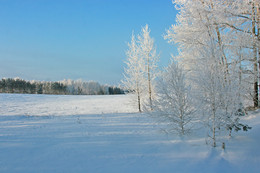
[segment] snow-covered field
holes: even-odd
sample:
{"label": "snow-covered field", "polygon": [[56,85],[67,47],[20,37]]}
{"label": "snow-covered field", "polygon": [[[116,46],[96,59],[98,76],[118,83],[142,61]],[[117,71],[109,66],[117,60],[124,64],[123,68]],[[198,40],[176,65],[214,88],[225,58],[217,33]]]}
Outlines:
{"label": "snow-covered field", "polygon": [[162,125],[157,125],[154,119],[145,114],[139,114],[129,103],[129,97],[124,95],[118,96],[63,96],[41,95],[0,94],[0,173],[22,172],[25,173],[35,172],[50,173],[56,172],[67,173],[75,172],[94,173],[98,172],[103,173],[161,173],[194,172],[203,172],[207,173],[212,172],[244,172],[260,172],[260,112],[251,112],[249,116],[244,119],[249,125],[253,127],[250,131],[236,133],[233,138],[227,141],[226,146],[226,150],[222,152],[221,147],[213,149],[209,146],[205,145],[205,134],[195,134],[189,137],[183,142],[178,137],[171,135],[169,136],[161,132]]}
{"label": "snow-covered field", "polygon": [[78,96],[72,95],[43,95],[9,94],[0,94],[0,115],[19,115],[46,116],[53,115],[81,115],[92,114],[115,113],[130,113],[134,112],[134,109],[129,102],[128,96],[122,95],[117,95],[109,96],[111,95],[97,96],[88,96],[82,95]]}

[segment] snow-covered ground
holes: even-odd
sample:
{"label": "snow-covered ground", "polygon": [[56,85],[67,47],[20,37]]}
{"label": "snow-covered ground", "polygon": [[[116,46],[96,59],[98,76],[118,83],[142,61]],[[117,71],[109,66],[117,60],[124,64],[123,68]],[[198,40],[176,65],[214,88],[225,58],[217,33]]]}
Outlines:
{"label": "snow-covered ground", "polygon": [[78,96],[72,95],[41,95],[19,94],[0,94],[0,115],[19,115],[46,116],[50,115],[54,116],[61,115],[84,115],[88,114],[117,113],[130,113],[135,112],[134,107],[130,104],[128,96],[124,95],[114,95],[94,96],[90,96],[82,95]]}
{"label": "snow-covered ground", "polygon": [[148,173],[207,172],[244,172],[259,172],[260,168],[260,112],[251,112],[250,115],[243,120],[253,127],[251,131],[236,133],[233,138],[227,141],[226,146],[226,150],[222,152],[221,147],[213,149],[209,146],[205,145],[205,134],[195,134],[189,137],[183,142],[178,137],[171,135],[165,135],[161,130],[162,125],[157,125],[153,119],[147,115],[136,113],[134,108],[128,104],[130,100],[128,96],[61,96],[37,95],[0,94],[0,173],[22,172],[25,173],[35,172],[50,173],[57,172],[64,173],[68,172],[101,173]]}

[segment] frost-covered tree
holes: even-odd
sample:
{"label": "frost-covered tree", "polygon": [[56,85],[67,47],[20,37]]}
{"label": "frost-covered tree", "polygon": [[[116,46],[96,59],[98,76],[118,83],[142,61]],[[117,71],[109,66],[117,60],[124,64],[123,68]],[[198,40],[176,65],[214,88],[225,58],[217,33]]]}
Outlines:
{"label": "frost-covered tree", "polygon": [[100,95],[109,94],[108,89],[109,86],[99,84],[99,83],[94,81],[90,81],[86,82],[87,81],[82,81],[81,79],[77,80],[73,80],[67,79],[69,80],[65,80],[61,81],[61,83],[67,86],[68,93],[78,95]]}
{"label": "frost-covered tree", "polygon": [[[225,68],[217,62],[214,56],[210,58],[208,57],[204,58],[204,63],[197,64],[199,69],[193,72],[194,74],[192,79],[194,90],[196,95],[195,97],[197,105],[197,109],[199,114],[203,115],[201,119],[205,124],[208,128],[208,139],[212,139],[208,141],[214,147],[216,147],[217,139],[217,135],[224,134],[227,129],[227,126],[234,120],[235,112],[237,112],[239,108],[240,104],[238,89],[236,84],[238,84],[236,80],[229,81],[225,76]],[[205,51],[203,55],[206,55]]]}
{"label": "frost-covered tree", "polygon": [[143,27],[142,28],[141,32],[138,36],[138,40],[140,51],[139,53],[142,59],[143,59],[144,65],[143,69],[146,76],[146,87],[148,90],[148,104],[151,110],[152,110],[153,105],[152,101],[155,93],[154,91],[155,83],[155,79],[157,75],[157,65],[159,57],[156,53],[156,49],[154,43],[154,39],[150,36],[150,32],[151,32],[147,24]]}
{"label": "frost-covered tree", "polygon": [[[256,60],[254,55],[255,47],[258,43],[255,36],[252,31],[253,24],[256,24],[252,18],[254,11],[252,7],[253,1],[231,0],[220,1],[204,0],[175,0],[174,2],[179,12],[176,25],[173,25],[167,32],[165,37],[170,42],[174,42],[179,44],[180,56],[184,65],[186,70],[191,70],[188,77],[196,94],[197,106],[204,118],[209,130],[209,136],[212,140],[212,146],[216,147],[217,137],[220,133],[224,133],[227,128],[233,125],[235,126],[239,124],[238,113],[243,107],[243,103],[241,97],[245,95],[244,90],[247,86],[243,85],[246,81],[250,81],[255,84],[257,73],[255,66]],[[257,106],[257,90],[255,86],[254,95],[254,105]]]}
{"label": "frost-covered tree", "polygon": [[214,60],[214,56],[211,60],[208,57],[204,59],[204,63],[197,64],[201,70],[197,71],[196,77],[192,79],[194,83],[194,90],[196,94],[195,98],[197,103],[201,103],[197,105],[198,114],[199,113],[204,116],[200,119],[202,119],[208,128],[208,138],[208,142],[212,144],[213,147],[216,147],[218,140],[218,136],[226,136],[227,134],[231,135],[231,131],[246,130],[250,128],[247,125],[240,123],[240,117],[245,115],[245,113],[242,102],[242,95],[246,92],[239,86],[239,78],[238,73],[233,73],[231,69],[228,76],[226,76],[226,69]]}
{"label": "frost-covered tree", "polygon": [[154,110],[153,114],[157,116],[162,121],[167,124],[168,129],[165,130],[170,133],[176,133],[181,136],[185,135],[191,132],[194,124],[195,116],[195,111],[191,94],[191,88],[186,83],[185,74],[181,66],[176,62],[172,60],[170,64],[160,76],[159,81],[157,87],[157,98],[154,102]]}
{"label": "frost-covered tree", "polygon": [[131,42],[129,43],[128,44],[128,49],[126,53],[127,59],[127,61],[125,62],[127,66],[124,70],[124,79],[122,82],[125,87],[128,91],[129,92],[133,93],[135,97],[134,100],[136,100],[139,112],[143,111],[142,110],[142,106],[144,90],[144,80],[145,82],[144,75],[144,64],[143,60],[140,55],[140,49],[137,44],[135,38],[134,34],[132,34]]}
{"label": "frost-covered tree", "polygon": [[144,105],[148,105],[150,110],[152,110],[153,105],[152,101],[155,94],[154,90],[155,86],[155,79],[157,74],[156,69],[157,71],[157,62],[159,57],[156,53],[156,51],[153,38],[150,37],[150,30],[147,24],[144,28],[143,26],[141,32],[138,36],[138,38],[136,41],[134,35],[132,35],[131,43],[128,44],[128,49],[126,53],[127,57],[127,61],[126,62],[127,68],[125,68],[124,77],[123,83],[127,90],[135,95],[138,105],[138,109],[141,113],[141,110]]}
{"label": "frost-covered tree", "polygon": [[247,84],[246,88],[250,88],[248,95],[252,95],[254,106],[258,107],[258,67],[259,45],[260,38],[259,35],[259,18],[260,20],[259,4],[259,0],[222,0],[218,1],[206,0],[174,0],[175,5],[180,12],[177,16],[177,24],[172,26],[167,32],[165,37],[170,42],[174,42],[180,44],[180,49],[185,60],[186,67],[191,68],[195,67],[193,62],[201,59],[197,55],[196,51],[208,47],[209,39],[215,43],[215,47],[218,52],[218,61],[225,69],[225,75],[228,75],[230,66],[236,64],[242,64],[242,84]]}

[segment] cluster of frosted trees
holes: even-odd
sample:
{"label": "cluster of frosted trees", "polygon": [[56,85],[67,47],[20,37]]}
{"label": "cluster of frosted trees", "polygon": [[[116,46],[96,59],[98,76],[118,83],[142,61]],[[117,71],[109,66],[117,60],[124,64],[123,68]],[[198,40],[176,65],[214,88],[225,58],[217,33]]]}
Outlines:
{"label": "cluster of frosted trees", "polygon": [[9,78],[7,79],[3,78],[0,82],[0,93],[17,93],[38,94],[46,94],[67,95],[99,95],[124,94],[124,91],[120,88],[115,86],[103,85],[102,85],[97,82],[91,81],[87,82],[80,80],[70,80],[70,79],[57,82],[39,81],[26,81],[22,79],[17,78],[11,79],[13,78]]}
{"label": "cluster of frosted trees", "polygon": [[64,84],[67,88],[67,92],[73,95],[103,95],[124,94],[124,91],[120,88],[115,86],[103,85],[99,84],[98,82],[92,81],[88,81],[88,82],[80,80],[75,80],[67,79],[69,80],[64,80],[60,82],[60,83]]}
{"label": "cluster of frosted trees", "polygon": [[124,74],[125,78],[123,81],[125,88],[128,92],[133,93],[133,100],[137,100],[137,106],[140,113],[143,109],[147,108],[151,110],[153,109],[153,102],[155,94],[154,90],[154,86],[156,76],[157,62],[159,57],[156,53],[153,37],[152,39],[150,35],[150,30],[147,24],[144,28],[143,26],[140,33],[137,37],[133,34],[132,35],[131,41],[128,45],[128,49],[126,53],[128,58],[126,63],[127,67]]}
{"label": "cluster of frosted trees", "polygon": [[260,46],[260,4],[259,0],[221,0],[217,1],[209,0],[174,0],[173,2],[176,8],[179,12],[176,18],[176,24],[170,27],[164,37],[170,43],[175,43],[179,48],[179,55],[173,59],[169,66],[157,77],[153,109],[153,113],[169,124],[168,131],[184,135],[190,132],[196,124],[196,122],[203,122],[208,132],[208,141],[215,147],[217,144],[217,137],[221,135],[231,135],[231,131],[243,130],[247,130],[249,126],[239,123],[240,116],[245,115],[245,107],[250,107],[256,108],[260,105],[258,100],[259,78]]}

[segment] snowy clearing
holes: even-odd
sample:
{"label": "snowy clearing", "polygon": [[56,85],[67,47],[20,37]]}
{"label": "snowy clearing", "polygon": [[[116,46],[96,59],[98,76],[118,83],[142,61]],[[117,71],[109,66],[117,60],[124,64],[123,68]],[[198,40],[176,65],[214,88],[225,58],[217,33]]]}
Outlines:
{"label": "snowy clearing", "polygon": [[254,128],[248,132],[243,132],[235,133],[231,140],[227,140],[225,152],[221,150],[220,146],[213,150],[210,146],[205,145],[205,134],[195,134],[187,138],[184,142],[174,135],[169,136],[161,132],[162,125],[157,125],[153,119],[146,114],[132,113],[133,107],[127,105],[129,96],[59,96],[37,95],[0,94],[0,172],[3,173],[21,172],[25,173],[36,172],[49,173],[58,172],[64,173],[69,172],[77,172],[124,173],[143,172],[155,173],[162,172],[166,173],[175,172],[244,172],[259,172],[260,166],[260,151],[259,147],[260,139],[260,111],[251,113],[250,116],[243,119]]}
{"label": "snowy clearing", "polygon": [[135,112],[134,107],[129,104],[129,96],[125,95],[105,95],[101,96],[93,95],[95,96],[87,95],[41,95],[19,94],[0,94],[0,115],[13,115],[44,116],[53,115],[51,116],[66,115],[82,115],[91,114],[114,113],[130,113]]}

